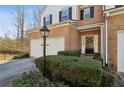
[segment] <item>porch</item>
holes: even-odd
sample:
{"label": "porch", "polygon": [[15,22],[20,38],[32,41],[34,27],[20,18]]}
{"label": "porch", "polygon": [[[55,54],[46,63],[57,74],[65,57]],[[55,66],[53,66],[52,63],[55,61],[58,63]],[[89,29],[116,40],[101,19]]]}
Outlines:
{"label": "porch", "polygon": [[90,57],[94,56],[94,54],[99,54],[104,61],[104,55],[105,53],[103,52],[104,48],[104,44],[102,43],[104,43],[103,32],[103,23],[95,23],[97,24],[92,24],[78,27],[77,30],[79,31],[80,37],[80,42],[81,56],[87,56],[85,57],[89,56],[87,57],[91,56]]}

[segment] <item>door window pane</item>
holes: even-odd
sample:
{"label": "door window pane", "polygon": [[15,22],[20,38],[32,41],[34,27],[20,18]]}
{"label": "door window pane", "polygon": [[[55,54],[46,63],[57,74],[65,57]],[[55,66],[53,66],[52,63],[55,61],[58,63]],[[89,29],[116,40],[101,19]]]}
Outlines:
{"label": "door window pane", "polygon": [[90,54],[94,53],[94,37],[92,36],[87,36],[86,39],[86,53]]}

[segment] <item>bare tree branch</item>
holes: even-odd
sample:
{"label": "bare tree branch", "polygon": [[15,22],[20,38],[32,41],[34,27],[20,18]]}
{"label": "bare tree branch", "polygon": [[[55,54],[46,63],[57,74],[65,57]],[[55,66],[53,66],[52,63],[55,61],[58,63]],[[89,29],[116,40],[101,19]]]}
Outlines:
{"label": "bare tree branch", "polygon": [[37,6],[37,7],[33,12],[33,17],[34,23],[34,27],[40,27],[41,25],[41,14],[42,10],[41,6]]}
{"label": "bare tree branch", "polygon": [[24,6],[17,6],[14,11],[15,12],[10,13],[13,15],[13,19],[12,22],[14,25],[17,31],[17,48],[21,48],[21,50],[23,50],[24,42],[24,32],[25,28],[24,30],[25,22],[26,14],[26,10]]}

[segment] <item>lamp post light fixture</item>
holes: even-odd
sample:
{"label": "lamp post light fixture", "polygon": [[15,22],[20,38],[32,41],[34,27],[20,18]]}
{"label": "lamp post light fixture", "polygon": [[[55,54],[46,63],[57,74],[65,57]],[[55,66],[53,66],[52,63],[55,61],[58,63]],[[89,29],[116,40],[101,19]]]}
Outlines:
{"label": "lamp post light fixture", "polygon": [[47,67],[46,54],[46,36],[47,38],[50,31],[46,25],[45,25],[40,29],[40,33],[43,38],[43,55],[44,63],[44,67],[43,76],[46,76]]}

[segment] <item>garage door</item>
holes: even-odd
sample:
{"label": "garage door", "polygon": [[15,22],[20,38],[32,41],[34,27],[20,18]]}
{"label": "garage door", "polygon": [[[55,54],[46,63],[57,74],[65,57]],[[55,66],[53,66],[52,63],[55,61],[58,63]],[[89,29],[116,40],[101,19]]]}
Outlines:
{"label": "garage door", "polygon": [[[46,43],[47,43],[46,50],[46,55],[57,55],[58,50],[59,51],[63,51],[64,49],[64,37],[55,37],[57,38],[53,37],[55,38],[51,37],[49,39],[49,37],[45,40],[47,40]],[[30,56],[33,57],[39,57],[43,55],[43,45],[42,47],[43,43],[43,40],[41,39],[32,39],[30,42]]]}
{"label": "garage door", "polygon": [[118,61],[117,59],[118,63],[118,72],[124,72],[124,31],[120,31],[119,33],[118,31],[118,42],[117,40],[118,44],[117,42],[118,48],[117,52],[118,58],[117,56]]}

